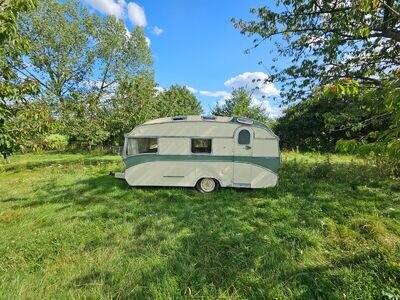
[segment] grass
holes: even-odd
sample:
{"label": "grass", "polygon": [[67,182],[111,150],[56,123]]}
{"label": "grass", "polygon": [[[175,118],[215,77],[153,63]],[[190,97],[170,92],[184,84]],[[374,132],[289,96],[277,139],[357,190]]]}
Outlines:
{"label": "grass", "polygon": [[92,156],[85,154],[42,154],[15,156],[11,165],[0,165],[0,299],[177,299],[181,298],[232,299],[400,299],[400,182],[384,175],[384,171],[365,161],[349,156],[331,156],[329,160],[318,154],[284,153],[279,187],[261,190],[243,190],[225,189],[213,195],[200,194],[192,189],[164,188],[132,188],[108,175],[110,171],[119,171],[122,165],[118,156]]}

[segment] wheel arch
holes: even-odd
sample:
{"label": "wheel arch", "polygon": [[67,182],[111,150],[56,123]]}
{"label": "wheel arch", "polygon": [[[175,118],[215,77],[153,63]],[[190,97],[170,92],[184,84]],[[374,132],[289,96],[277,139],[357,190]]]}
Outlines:
{"label": "wheel arch", "polygon": [[210,178],[217,182],[216,183],[218,186],[219,189],[220,187],[221,189],[222,185],[221,179],[211,176],[201,176],[196,179],[198,180],[195,180],[195,183],[193,187],[196,187],[202,179],[209,178]]}

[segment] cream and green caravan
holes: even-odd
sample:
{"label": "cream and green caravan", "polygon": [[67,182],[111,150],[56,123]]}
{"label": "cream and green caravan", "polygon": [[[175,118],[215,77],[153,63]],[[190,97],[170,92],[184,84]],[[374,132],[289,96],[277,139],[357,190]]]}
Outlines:
{"label": "cream and green caravan", "polygon": [[212,192],[222,187],[259,188],[272,187],[277,184],[280,159],[279,138],[264,124],[247,118],[235,117],[225,117],[179,116],[152,120],[136,127],[129,133],[125,135],[125,141],[122,155],[125,166],[125,173],[117,173],[116,177],[125,179],[130,186],[168,186],[195,187],[202,192]]}

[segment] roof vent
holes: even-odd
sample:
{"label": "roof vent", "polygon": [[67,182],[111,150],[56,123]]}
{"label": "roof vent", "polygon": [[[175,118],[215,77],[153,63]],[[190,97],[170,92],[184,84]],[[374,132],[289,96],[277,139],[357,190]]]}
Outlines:
{"label": "roof vent", "polygon": [[176,116],[172,117],[172,120],[177,121],[178,121],[186,120],[188,118],[185,116]]}
{"label": "roof vent", "polygon": [[201,116],[202,120],[207,121],[215,121],[217,117],[215,116],[202,116],[202,118]]}
{"label": "roof vent", "polygon": [[249,125],[253,125],[254,121],[253,120],[248,118],[239,117],[235,120],[239,123]]}

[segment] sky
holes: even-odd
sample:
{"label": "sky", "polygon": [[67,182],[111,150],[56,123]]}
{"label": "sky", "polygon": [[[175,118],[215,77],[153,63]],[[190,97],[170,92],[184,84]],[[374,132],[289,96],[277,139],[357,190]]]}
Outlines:
{"label": "sky", "polygon": [[[139,0],[134,1],[124,0],[81,0],[82,4],[99,15],[114,15],[122,20],[130,32],[136,26],[143,27],[153,55],[156,81],[162,89],[175,84],[187,86],[201,102],[204,110],[207,114],[217,102],[221,103],[230,96],[233,88],[245,87],[253,92],[253,105],[262,105],[271,117],[276,117],[281,113],[279,97],[274,100],[279,94],[279,85],[254,83],[252,79],[266,79],[272,63],[272,57],[269,51],[273,49],[272,43],[265,43],[248,54],[244,53],[247,48],[251,48],[253,38],[242,35],[233,25],[230,20],[233,16],[237,19],[254,20],[254,16],[249,13],[250,8],[263,6],[267,4],[273,5],[274,1],[246,0],[190,0]],[[258,61],[263,61],[264,65],[259,65]],[[256,84],[260,89],[253,90]]]}

